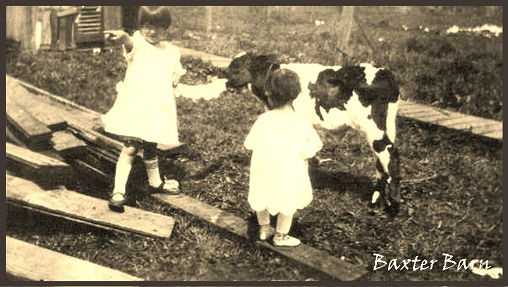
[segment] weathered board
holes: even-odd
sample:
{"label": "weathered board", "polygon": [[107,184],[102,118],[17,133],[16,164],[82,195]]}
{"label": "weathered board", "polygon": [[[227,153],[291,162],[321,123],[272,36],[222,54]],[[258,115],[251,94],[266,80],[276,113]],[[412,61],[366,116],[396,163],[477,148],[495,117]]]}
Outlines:
{"label": "weathered board", "polygon": [[223,68],[227,67],[230,63],[231,59],[225,57],[213,55],[204,52],[198,51],[195,50],[182,47],[178,47],[180,51],[183,56],[190,56],[202,59],[203,61],[207,61],[218,67]]}
{"label": "weathered board", "polygon": [[497,140],[503,141],[503,123],[499,121],[468,115],[421,104],[413,103],[405,101],[401,101],[399,112],[400,116],[409,118],[427,123],[452,129],[463,131]]}
{"label": "weathered board", "polygon": [[39,121],[48,127],[52,131],[64,130],[68,123],[64,120],[60,114],[48,112],[48,110],[42,105],[37,104],[30,95],[29,91],[23,87],[19,85],[15,86],[11,85],[9,89],[9,93],[11,97],[15,99],[16,103],[28,112]]}
{"label": "weathered board", "polygon": [[[256,244],[269,249],[316,270],[342,281],[352,281],[360,278],[367,273],[366,269],[349,263],[334,257],[324,252],[304,244],[294,248],[278,248],[266,242],[261,241],[257,241]],[[152,196],[160,201],[173,207],[184,211],[233,234],[249,239],[248,228],[248,224],[245,220],[225,211],[202,202],[189,196],[181,195],[153,194]]]}
{"label": "weathered board", "polygon": [[[104,140],[109,141],[115,145],[118,152],[124,147],[122,142],[109,137],[103,138],[103,134],[93,130],[96,122],[100,120],[101,114],[97,112],[82,106],[64,98],[50,93],[23,81],[6,75],[6,91],[11,92],[20,88],[20,87],[25,89],[29,92],[24,94],[27,98],[29,102],[36,102],[40,109],[50,113],[57,114],[66,120],[71,131],[73,126],[81,131],[85,141],[91,140],[100,145]],[[183,145],[170,146],[158,145],[158,149],[162,152],[162,155],[172,155],[183,147]]]}
{"label": "weathered board", "polygon": [[51,131],[49,128],[34,117],[21,106],[12,98],[11,93],[7,92],[6,95],[6,110],[7,120],[15,130],[21,140],[26,143],[30,147],[36,149],[45,148],[49,146],[49,140],[51,136]]}
{"label": "weathered board", "polygon": [[6,124],[5,126],[6,130],[6,139],[11,142],[19,146],[26,147],[25,143],[18,138],[11,129],[7,123]]}
{"label": "weathered board", "polygon": [[30,150],[23,147],[17,146],[11,143],[6,142],[6,158],[27,165],[35,169],[47,168],[49,169],[53,168],[59,171],[70,168],[68,164],[56,159]]}
{"label": "weathered board", "polygon": [[67,131],[57,131],[52,133],[51,142],[54,150],[63,156],[75,155],[86,151],[87,144],[83,141],[79,139],[71,133]]}
{"label": "weathered board", "polygon": [[30,178],[47,187],[56,186],[70,182],[73,177],[73,168],[58,158],[40,153],[34,152],[26,148],[18,146],[8,142],[6,142],[6,156],[8,167],[17,173]]}
{"label": "weathered board", "polygon": [[28,243],[8,236],[6,236],[6,273],[16,278],[34,281],[132,281],[141,281],[141,279],[116,270],[73,257]]}
{"label": "weathered board", "polygon": [[104,226],[108,229],[114,229],[119,231],[132,233],[145,236],[166,238],[170,236],[175,223],[174,218],[126,206],[124,214],[110,211],[106,201],[65,189],[55,190],[44,190],[34,183],[25,179],[6,174],[6,196],[8,202],[14,202],[24,206],[49,212],[55,216],[71,220],[77,219],[80,222],[87,222],[94,226]]}

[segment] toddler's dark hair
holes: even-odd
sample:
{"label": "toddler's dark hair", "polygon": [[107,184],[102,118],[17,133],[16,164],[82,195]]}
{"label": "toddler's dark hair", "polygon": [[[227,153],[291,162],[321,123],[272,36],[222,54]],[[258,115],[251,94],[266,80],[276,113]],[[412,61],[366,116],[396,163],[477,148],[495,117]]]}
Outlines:
{"label": "toddler's dark hair", "polygon": [[271,77],[270,84],[268,88],[269,92],[272,102],[272,108],[277,108],[281,107],[297,98],[297,97],[301,91],[300,83],[298,75],[294,72],[287,69],[280,69],[273,72]]}
{"label": "toddler's dark hair", "polygon": [[166,6],[140,6],[138,12],[137,25],[139,28],[145,25],[149,25],[162,28],[167,29],[169,28],[172,22],[170,8]]}

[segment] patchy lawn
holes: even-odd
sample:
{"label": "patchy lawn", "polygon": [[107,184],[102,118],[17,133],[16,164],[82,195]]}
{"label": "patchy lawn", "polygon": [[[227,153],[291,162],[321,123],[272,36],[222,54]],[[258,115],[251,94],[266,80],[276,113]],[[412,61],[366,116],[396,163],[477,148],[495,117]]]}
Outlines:
{"label": "patchy lawn", "polygon": [[[353,263],[372,265],[375,252],[390,258],[442,258],[442,253],[451,254],[457,258],[488,259],[490,265],[499,266],[503,263],[502,244],[502,144],[465,134],[427,125],[401,118],[398,122],[398,144],[401,155],[402,193],[404,200],[399,216],[392,218],[380,211],[367,208],[375,166],[373,155],[363,137],[351,130],[341,140],[331,132],[319,131],[325,144],[319,155],[332,160],[310,169],[315,192],[311,206],[297,214],[292,232],[305,243]],[[269,252],[261,252],[248,243],[223,233],[175,210],[164,207],[151,200],[140,202],[140,208],[175,216],[177,223],[171,240],[158,240],[114,235],[61,222],[56,225],[50,220],[12,212],[7,234],[152,280],[298,280],[326,278]],[[242,146],[246,133],[263,109],[255,99],[225,92],[221,97],[207,101],[177,98],[181,140],[189,145],[190,152],[162,162],[165,171],[177,175],[186,194],[247,219],[251,217],[247,202],[249,154]],[[406,91],[415,91],[416,100],[430,102],[497,119],[502,119],[502,100],[500,72],[502,68],[497,40],[470,37],[466,35],[446,36],[437,34],[427,35],[391,30],[399,27],[401,19],[388,18],[383,37],[406,35],[400,44],[390,41],[391,48],[402,44],[401,50],[390,48],[389,65],[398,72]],[[114,86],[123,75],[125,67],[117,50],[96,55],[80,52],[42,52],[36,56],[12,51],[7,56],[7,73],[54,93],[101,112],[107,111],[114,100]],[[370,272],[367,280],[482,280],[469,272],[441,272],[436,270],[420,272]],[[220,75],[222,71],[195,59],[185,58],[184,63],[189,72],[183,79],[183,83],[204,83],[209,75]],[[305,39],[305,32],[291,36],[288,28],[273,26],[285,40],[270,41],[259,32],[257,48],[276,49],[270,46]],[[204,36],[199,40],[184,39],[181,32],[181,41],[189,46],[232,57],[239,50],[214,50],[216,46]],[[377,18],[369,18],[371,31],[381,31],[382,26]],[[295,45],[277,51],[294,58]],[[297,60],[307,61],[324,60],[317,55]],[[83,190],[96,188],[91,183],[83,182]],[[486,98],[480,101],[476,98],[481,91]],[[444,56],[433,54],[440,51]],[[447,23],[434,22],[443,26]]]}

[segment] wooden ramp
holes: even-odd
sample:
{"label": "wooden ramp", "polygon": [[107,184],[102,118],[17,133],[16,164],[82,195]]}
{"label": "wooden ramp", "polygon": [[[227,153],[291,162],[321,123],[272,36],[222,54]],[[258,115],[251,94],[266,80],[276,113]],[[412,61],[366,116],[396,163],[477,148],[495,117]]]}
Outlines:
{"label": "wooden ramp", "polygon": [[[450,111],[407,101],[402,101],[399,108],[399,115],[407,118],[452,129],[464,131],[489,138],[502,141],[503,137],[503,124],[502,122]],[[218,67],[227,67],[232,59],[213,55],[191,49],[180,47],[181,54],[190,56],[199,57],[205,61],[209,61],[214,65]]]}
{"label": "wooden ramp", "polygon": [[503,123],[499,121],[468,115],[424,105],[406,101],[402,101],[400,105],[399,114],[400,116],[414,119],[419,121],[452,129],[470,132],[474,134],[502,141],[503,137]]}
{"label": "wooden ramp", "polygon": [[132,276],[122,272],[99,265],[47,249],[7,236],[6,239],[6,273],[10,276],[21,279],[35,281],[141,281],[142,279]]}
{"label": "wooden ramp", "polygon": [[105,229],[132,233],[145,236],[164,238],[170,237],[172,231],[175,223],[174,218],[126,206],[124,214],[110,211],[106,201],[65,189],[53,190],[44,190],[34,183],[25,179],[6,174],[6,198],[8,203],[18,206],[65,219],[90,225]]}
{"label": "wooden ramp", "polygon": [[[269,249],[308,267],[342,281],[350,281],[358,279],[366,274],[367,270],[356,265],[351,264],[332,256],[327,253],[303,244],[294,248],[284,248],[276,247],[266,242],[261,241],[257,241],[256,244],[265,248]],[[152,194],[152,196],[160,201],[173,207],[184,211],[228,232],[250,240],[248,232],[248,225],[247,221],[241,218],[188,196],[182,195]]]}
{"label": "wooden ramp", "polygon": [[220,68],[225,68],[230,64],[231,60],[230,58],[214,55],[199,51],[182,47],[179,47],[182,56],[190,56],[194,57],[199,58],[206,62],[210,62],[215,66],[219,67]]}

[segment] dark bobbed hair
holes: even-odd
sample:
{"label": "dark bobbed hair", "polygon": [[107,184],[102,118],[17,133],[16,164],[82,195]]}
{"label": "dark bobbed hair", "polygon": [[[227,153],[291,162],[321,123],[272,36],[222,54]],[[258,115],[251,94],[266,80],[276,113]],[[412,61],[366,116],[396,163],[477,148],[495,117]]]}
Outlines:
{"label": "dark bobbed hair", "polygon": [[137,25],[139,29],[145,25],[149,25],[162,28],[167,29],[169,28],[172,22],[170,8],[166,6],[140,6],[138,12]]}
{"label": "dark bobbed hair", "polygon": [[272,73],[268,89],[272,102],[271,108],[278,108],[290,103],[295,100],[301,91],[300,83],[298,75],[294,72],[287,69],[278,69]]}

